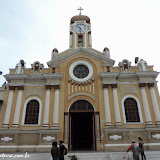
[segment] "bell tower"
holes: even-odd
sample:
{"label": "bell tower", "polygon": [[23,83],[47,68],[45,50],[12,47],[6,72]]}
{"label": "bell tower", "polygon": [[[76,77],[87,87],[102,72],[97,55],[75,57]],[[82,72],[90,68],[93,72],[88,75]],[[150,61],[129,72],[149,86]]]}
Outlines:
{"label": "bell tower", "polygon": [[70,42],[69,47],[72,48],[84,47],[85,48],[92,47],[91,31],[91,27],[90,18],[87,16],[81,14],[81,10],[83,10],[81,7],[77,10],[80,10],[80,11],[79,15],[73,16],[70,21]]}

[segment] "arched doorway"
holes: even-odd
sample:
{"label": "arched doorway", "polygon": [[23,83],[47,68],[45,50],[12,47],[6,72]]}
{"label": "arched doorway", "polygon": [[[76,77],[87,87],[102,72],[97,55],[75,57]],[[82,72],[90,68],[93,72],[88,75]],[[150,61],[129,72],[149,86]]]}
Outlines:
{"label": "arched doorway", "polygon": [[78,100],[72,104],[69,111],[70,123],[70,150],[95,150],[95,126],[94,109],[91,103],[85,100]]}

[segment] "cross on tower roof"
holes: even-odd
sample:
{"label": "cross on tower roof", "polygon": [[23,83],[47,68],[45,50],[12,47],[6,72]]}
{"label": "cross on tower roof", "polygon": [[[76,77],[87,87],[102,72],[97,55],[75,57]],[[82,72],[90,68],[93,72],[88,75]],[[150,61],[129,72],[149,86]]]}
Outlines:
{"label": "cross on tower roof", "polygon": [[76,9],[79,10],[80,10],[79,16],[80,14],[81,16],[81,10],[83,10],[83,8],[79,7],[81,8]]}

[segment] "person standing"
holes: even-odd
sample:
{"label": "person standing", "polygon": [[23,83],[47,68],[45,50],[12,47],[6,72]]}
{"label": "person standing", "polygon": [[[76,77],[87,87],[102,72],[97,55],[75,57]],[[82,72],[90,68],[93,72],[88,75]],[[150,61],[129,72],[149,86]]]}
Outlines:
{"label": "person standing", "polygon": [[131,149],[132,150],[133,156],[133,160],[139,160],[139,150],[138,146],[133,139],[132,143],[127,150],[128,153]]}
{"label": "person standing", "polygon": [[64,156],[66,153],[66,148],[63,144],[63,141],[59,141],[59,144],[60,156],[59,160],[64,160]]}
{"label": "person standing", "polygon": [[53,160],[59,160],[59,148],[57,146],[57,142],[53,142],[52,144],[51,153]]}
{"label": "person standing", "polygon": [[[139,143],[139,148],[141,155],[142,160],[147,160],[146,159],[146,157],[144,153],[144,143],[142,138],[140,137],[138,137]],[[143,158],[144,156],[144,159]]]}

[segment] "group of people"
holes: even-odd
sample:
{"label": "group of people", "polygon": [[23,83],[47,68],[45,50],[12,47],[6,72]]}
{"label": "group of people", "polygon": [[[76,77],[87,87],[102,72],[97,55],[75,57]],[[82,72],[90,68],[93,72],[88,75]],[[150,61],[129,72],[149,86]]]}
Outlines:
{"label": "group of people", "polygon": [[[139,144],[138,146],[134,140],[133,139],[132,143],[127,150],[128,153],[131,149],[133,153],[133,160],[139,160],[139,154],[141,154],[141,160],[146,160],[146,157],[144,153],[144,146],[143,139],[140,137],[138,137]],[[65,146],[63,145],[63,141],[59,141],[59,147],[57,147],[57,142],[53,142],[52,144],[51,153],[53,160],[64,160],[64,155],[68,154],[67,153],[67,150]]]}
{"label": "group of people", "polygon": [[63,145],[63,141],[59,141],[59,147],[57,146],[57,142],[53,142],[52,144],[51,153],[53,160],[64,160],[64,155],[67,154],[67,150],[65,146]]}
{"label": "group of people", "polygon": [[139,152],[141,155],[141,160],[146,160],[146,157],[144,153],[144,145],[143,140],[140,136],[139,138],[138,136],[139,146],[138,146],[133,139],[131,146],[130,145],[127,151],[127,152],[131,150],[132,150],[133,154],[133,160],[139,160]]}

